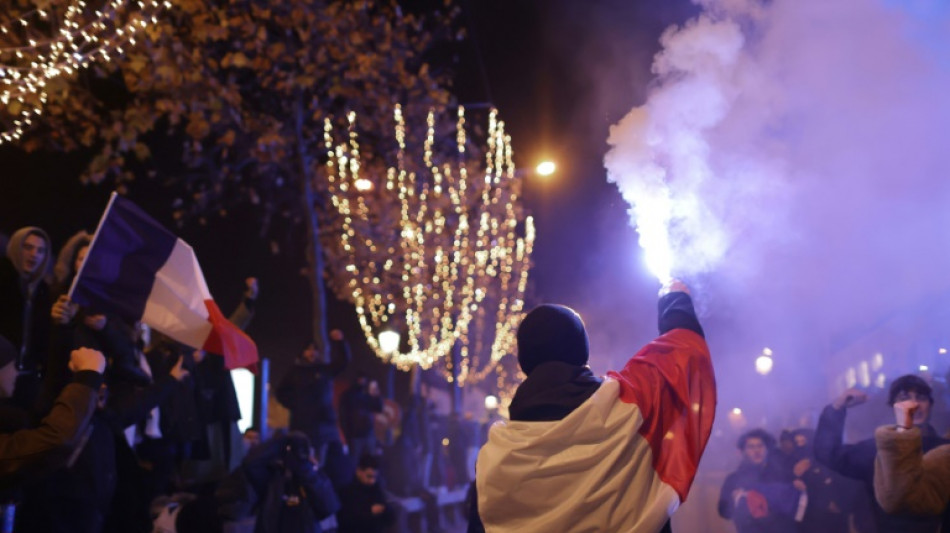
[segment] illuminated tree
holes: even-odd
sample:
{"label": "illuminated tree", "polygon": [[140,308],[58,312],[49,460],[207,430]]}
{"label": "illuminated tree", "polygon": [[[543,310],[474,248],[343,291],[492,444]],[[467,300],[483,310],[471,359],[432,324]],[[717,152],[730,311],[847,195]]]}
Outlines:
{"label": "illuminated tree", "polygon": [[[143,174],[154,173],[153,150],[176,142],[186,171],[160,177],[183,192],[173,206],[175,219],[182,223],[214,213],[224,214],[235,205],[252,205],[261,217],[262,234],[266,235],[276,216],[306,224],[309,241],[308,264],[312,284],[315,342],[326,347],[323,244],[338,245],[336,211],[325,206],[326,181],[320,172],[325,118],[358,111],[366,131],[381,131],[390,122],[396,102],[405,102],[405,114],[425,116],[429,108],[443,108],[452,102],[443,76],[431,73],[425,57],[433,44],[449,38],[454,15],[451,11],[424,18],[403,14],[394,0],[328,1],[302,0],[175,0],[145,30],[143,38],[112,63],[95,63],[72,79],[66,76],[49,85],[43,120],[20,143],[26,150],[92,150],[95,154],[82,180],[92,183],[113,182],[121,192]],[[49,0],[53,8],[63,4]]]}
{"label": "illuminated tree", "polygon": [[[356,115],[351,113],[346,135],[335,141],[333,123],[326,121],[327,168],[333,205],[339,210],[343,223],[339,249],[347,276],[337,277],[354,302],[367,341],[380,358],[404,369],[417,365],[425,369],[440,363],[449,382],[458,381],[459,385],[481,381],[495,370],[501,382],[510,377],[498,360],[514,351],[514,332],[522,313],[534,233],[532,218],[524,218],[520,208],[521,183],[512,161],[511,141],[494,109],[489,114],[486,151],[472,149],[477,145],[467,136],[465,111],[459,108],[455,131],[438,134],[436,113],[430,111],[425,124],[409,124],[398,106],[393,116],[394,134],[389,141],[398,148],[394,158],[372,157],[373,149],[362,149]],[[376,338],[386,328],[406,333],[406,350],[385,351]],[[408,140],[413,127],[427,130],[421,143]],[[387,205],[399,205],[398,216],[394,217]],[[376,141],[376,149],[386,145]],[[439,142],[447,136],[452,142]]]}

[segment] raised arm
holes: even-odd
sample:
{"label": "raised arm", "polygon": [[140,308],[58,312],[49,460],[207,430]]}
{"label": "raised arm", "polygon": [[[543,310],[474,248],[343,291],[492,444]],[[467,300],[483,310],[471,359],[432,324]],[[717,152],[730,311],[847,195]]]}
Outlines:
{"label": "raised arm", "polygon": [[259,287],[257,278],[250,277],[245,280],[246,288],[241,302],[235,310],[227,319],[241,330],[245,330],[250,323],[254,316],[256,307],[256,300],[259,293]]}
{"label": "raised arm", "polygon": [[688,288],[680,282],[674,281],[662,289],[658,305],[658,328],[661,335],[676,329],[686,329],[694,332],[703,337],[704,333],[695,312]]}
{"label": "raised arm", "polygon": [[70,368],[75,372],[74,381],[65,387],[56,400],[50,412],[35,429],[22,430],[9,434],[0,435],[0,487],[10,487],[23,477],[39,469],[49,467],[51,455],[73,444],[85,430],[94,411],[105,365],[105,358],[100,352],[86,348],[81,348],[71,353]]}
{"label": "raised arm", "polygon": [[843,436],[847,409],[864,403],[867,398],[866,394],[856,389],[848,389],[823,410],[820,416],[814,439],[814,452],[817,460],[829,468],[847,477],[862,480],[866,478],[870,466],[866,460],[866,454],[862,453],[858,445],[844,445]]}
{"label": "raised arm", "polygon": [[332,377],[339,375],[348,365],[351,358],[351,354],[349,346],[340,330],[335,329],[330,332],[330,359],[329,363],[317,363],[315,366],[320,372]]}
{"label": "raised arm", "polygon": [[[637,405],[644,420],[638,432],[648,441],[653,452],[653,465],[663,479],[677,490],[681,500],[685,499],[711,431],[717,402],[715,378],[708,347],[701,333],[687,327],[677,327],[668,330],[634,355],[620,372],[609,372],[609,377],[617,380],[621,387],[620,401]],[[676,302],[674,315],[695,317],[685,285],[661,297],[661,325],[663,321],[663,302]]]}
{"label": "raised arm", "polygon": [[909,512],[914,514],[937,515],[943,513],[950,501],[950,445],[942,445],[923,455],[921,431],[916,427],[901,431],[895,426],[884,426],[877,429],[875,435],[878,453],[875,461],[874,478],[874,488],[876,500],[886,512]]}

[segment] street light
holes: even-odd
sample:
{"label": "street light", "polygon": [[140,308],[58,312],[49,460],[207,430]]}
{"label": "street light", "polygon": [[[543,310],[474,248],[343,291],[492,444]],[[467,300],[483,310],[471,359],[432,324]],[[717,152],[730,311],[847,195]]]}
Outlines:
{"label": "street light", "polygon": [[773,367],[773,352],[769,347],[765,347],[762,351],[761,355],[755,360],[755,364],[756,372],[764,376],[770,373]]}
{"label": "street light", "polygon": [[388,330],[379,333],[378,337],[380,348],[384,353],[389,354],[395,353],[398,349],[400,341],[400,334],[394,331]]}
{"label": "street light", "polygon": [[543,161],[537,165],[536,170],[537,174],[541,176],[549,176],[553,174],[557,169],[556,164],[552,161]]}
{"label": "street light", "polygon": [[484,400],[485,408],[488,410],[492,410],[497,409],[499,403],[497,397],[493,395],[487,395]]}

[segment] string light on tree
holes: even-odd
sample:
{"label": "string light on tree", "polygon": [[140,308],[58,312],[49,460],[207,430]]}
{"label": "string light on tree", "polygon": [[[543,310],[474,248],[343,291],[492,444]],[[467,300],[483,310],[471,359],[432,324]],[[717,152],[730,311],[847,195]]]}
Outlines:
{"label": "string light on tree", "polygon": [[[361,153],[357,135],[357,116],[347,116],[347,140],[335,143],[331,119],[324,121],[328,181],[332,204],[344,220],[339,236],[342,249],[351,254],[346,270],[360,324],[370,346],[380,358],[404,370],[416,365],[428,370],[439,361],[447,381],[457,379],[460,385],[483,379],[494,372],[502,382],[512,378],[498,361],[514,350],[514,332],[523,312],[524,297],[535,234],[532,218],[521,216],[520,200],[521,184],[512,161],[511,140],[494,109],[489,114],[485,165],[478,165],[466,128],[465,108],[460,108],[456,116],[453,150],[446,150],[433,110],[428,113],[423,136],[414,145],[400,105],[393,110],[396,157],[388,166]],[[393,328],[406,331],[406,351],[389,352],[381,347],[375,332]],[[381,220],[383,210],[371,209],[372,202],[398,202],[399,210],[396,220]],[[449,354],[456,345],[461,351],[460,368],[452,369]],[[379,184],[369,189],[359,184],[364,180]],[[420,151],[418,157],[409,157],[412,146]]]}
{"label": "string light on tree", "polygon": [[61,77],[71,77],[94,62],[109,62],[123,55],[127,46],[135,46],[149,24],[155,23],[161,10],[171,8],[171,2],[154,0],[120,0],[98,1],[76,0],[50,3],[44,9],[38,8],[19,13],[8,11],[0,16],[0,144],[17,141],[42,113],[43,106],[47,101],[51,86]]}

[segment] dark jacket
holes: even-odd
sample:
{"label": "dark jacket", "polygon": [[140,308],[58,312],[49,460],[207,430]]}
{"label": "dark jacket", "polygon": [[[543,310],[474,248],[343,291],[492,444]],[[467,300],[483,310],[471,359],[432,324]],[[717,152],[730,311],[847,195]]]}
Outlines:
{"label": "dark jacket", "polygon": [[[829,405],[822,412],[815,435],[815,454],[818,461],[844,476],[861,481],[873,503],[874,512],[878,533],[935,533],[941,525],[941,517],[914,516],[907,514],[890,514],[883,510],[874,498],[874,467],[877,450],[876,444],[873,438],[846,445],[842,443],[846,416],[846,409],[839,410]],[[933,428],[928,425],[923,430],[922,448],[924,452],[950,442],[937,436]]]}
{"label": "dark jacket", "polygon": [[[592,374],[588,367],[580,367],[556,361],[539,364],[518,388],[509,409],[511,419],[522,421],[549,421],[562,420],[594,394],[603,381]],[[661,335],[678,328],[688,329],[704,337],[704,332],[696,316],[690,295],[680,292],[674,292],[661,297],[658,303],[658,328]],[[477,509],[477,490],[473,488],[469,516],[469,532],[484,531]],[[671,528],[668,522],[660,532],[670,532]]]}
{"label": "dark jacket", "polygon": [[[48,285],[43,279],[35,279],[29,284],[24,281],[9,258],[0,257],[0,337],[6,338],[17,350],[15,365],[21,373],[17,378],[12,401],[21,408],[35,411],[42,384],[40,374],[46,364],[51,321],[50,314],[52,304]],[[37,418],[45,413],[36,410]]]}
{"label": "dark jacket", "polygon": [[76,374],[74,382],[63,389],[50,411],[37,428],[21,430],[11,434],[0,434],[0,490],[10,489],[25,480],[34,478],[39,472],[63,465],[67,459],[70,447],[75,445],[87,427],[95,408],[98,390],[102,382],[102,375],[91,371],[84,371]]}
{"label": "dark jacket", "polygon": [[378,396],[373,396],[368,393],[365,385],[355,383],[344,392],[340,399],[340,420],[343,433],[348,442],[354,439],[365,438],[370,435],[374,427],[374,414],[382,412],[383,408],[382,398]]}
{"label": "dark jacket", "polygon": [[[113,531],[135,532],[147,530],[148,518],[147,501],[139,501],[130,506],[124,498],[128,492],[136,490],[136,478],[140,475],[137,464],[126,459],[133,453],[123,433],[123,429],[146,417],[148,412],[173,391],[175,379],[166,374],[146,389],[141,388],[132,394],[110,395],[106,407],[97,409],[65,468],[60,469],[24,494],[22,508],[17,510],[17,519],[33,530],[55,532],[84,532],[97,533],[103,531],[113,508],[118,511],[111,521]],[[121,489],[123,505],[114,507],[114,497]]]}
{"label": "dark jacket", "polygon": [[[226,368],[223,356],[216,354],[207,353],[202,361],[196,365],[193,373],[197,398],[197,406],[200,412],[200,419],[206,424],[235,422],[241,419],[241,414],[236,392],[230,370]],[[246,297],[229,317],[229,321],[243,330],[248,326],[255,313],[255,300]]]}
{"label": "dark jacket", "polygon": [[[718,504],[718,513],[724,518],[734,521],[738,533],[794,533],[796,529],[795,516],[799,500],[800,492],[792,486],[792,475],[777,461],[767,461],[763,466],[757,466],[744,461],[739,468],[727,477],[722,487]],[[734,490],[741,490],[747,493],[736,501],[733,497]]]}
{"label": "dark jacket", "polygon": [[330,363],[308,363],[300,357],[281,381],[276,391],[276,399],[290,411],[290,429],[306,433],[315,448],[329,441],[339,440],[336,412],[333,405],[333,379],[344,370],[350,359],[350,353],[345,341],[331,341]]}
{"label": "dark jacket", "polygon": [[[341,506],[337,518],[339,533],[381,533],[394,522],[395,517],[392,507],[388,504],[384,493],[378,482],[370,486],[364,485],[358,479],[342,489],[340,494]],[[382,513],[374,515],[371,510],[372,506],[378,504],[384,505],[385,509]]]}
{"label": "dark jacket", "polygon": [[[23,349],[24,342],[28,343],[22,357],[18,357],[17,363],[18,369],[33,371],[41,368],[45,362],[50,323],[50,313],[52,305],[48,283],[40,279],[33,284],[32,297],[28,298],[28,290],[19,273],[8,258],[0,258],[0,334],[8,340],[19,350]],[[30,328],[26,329],[24,325],[24,319],[29,320]]]}
{"label": "dark jacket", "polygon": [[290,461],[282,454],[288,443],[288,436],[280,435],[263,443],[249,452],[238,469],[220,484],[215,494],[220,516],[225,520],[239,520],[256,513],[257,518],[255,532],[260,533],[321,533],[320,522],[340,509],[340,503],[330,481],[325,474],[311,463]]}

